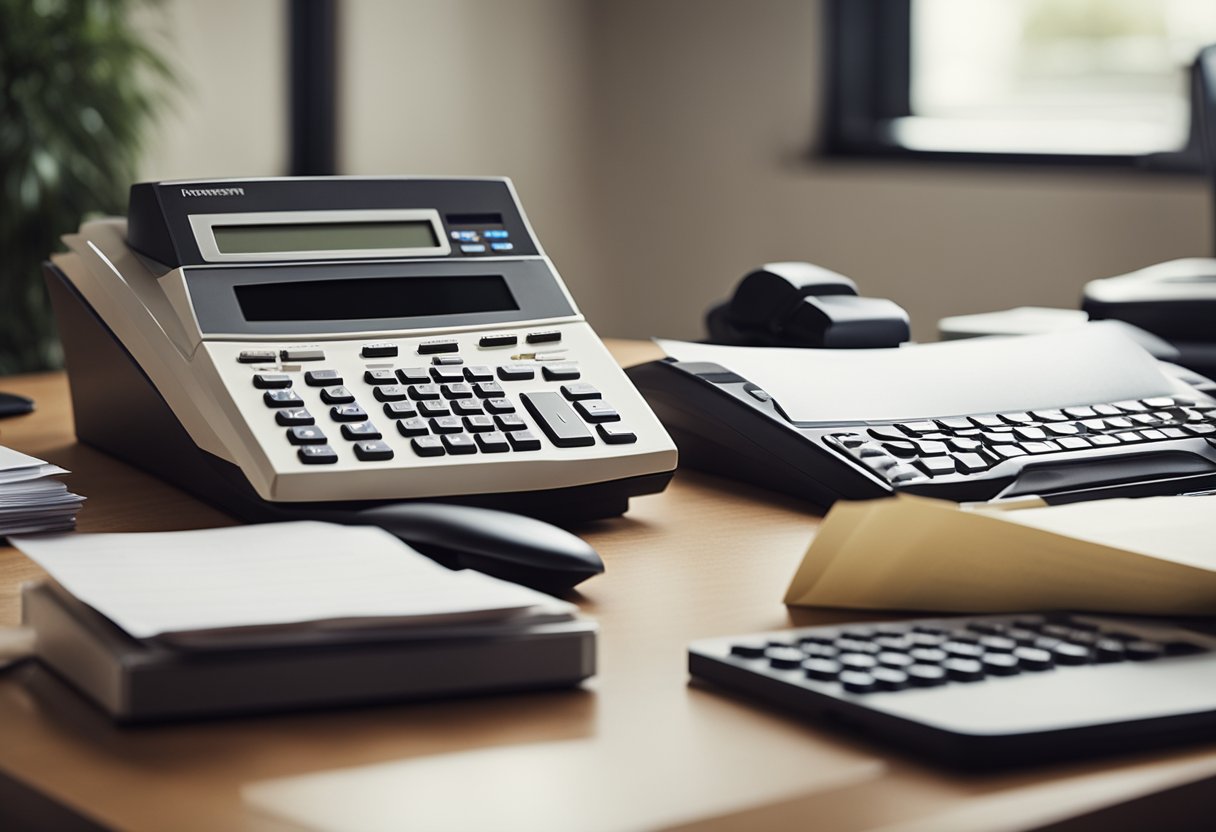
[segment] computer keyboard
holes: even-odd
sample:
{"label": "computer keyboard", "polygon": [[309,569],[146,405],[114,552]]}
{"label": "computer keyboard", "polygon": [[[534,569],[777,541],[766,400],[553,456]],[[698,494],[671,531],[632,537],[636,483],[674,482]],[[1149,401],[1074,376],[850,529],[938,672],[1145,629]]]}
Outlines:
{"label": "computer keyboard", "polygon": [[[988,499],[1088,487],[1095,483],[1112,484],[1216,473],[1210,450],[1216,448],[1216,402],[1206,397],[1165,396],[1145,399],[1037,410],[915,420],[824,430],[823,443],[848,460],[882,478],[893,487],[954,499]],[[1043,476],[1018,476],[1031,467],[1044,467]]]}
{"label": "computer keyboard", "polygon": [[741,694],[855,730],[950,765],[992,768],[1043,760],[1121,752],[1216,737],[1216,637],[1172,622],[1076,614],[1052,615],[987,615],[793,629],[697,641],[689,646],[689,674]]}

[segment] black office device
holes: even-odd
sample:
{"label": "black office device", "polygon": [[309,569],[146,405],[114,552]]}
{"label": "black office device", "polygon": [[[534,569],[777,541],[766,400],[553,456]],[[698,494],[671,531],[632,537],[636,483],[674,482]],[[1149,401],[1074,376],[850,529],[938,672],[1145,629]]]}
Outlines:
{"label": "black office device", "polygon": [[1103,754],[1118,754],[1216,738],[1216,637],[1175,623],[1078,614],[976,616],[802,628],[696,641],[688,647],[689,671],[694,679],[911,750],[920,757],[972,770]]}
{"label": "black office device", "polygon": [[32,412],[34,409],[34,402],[29,398],[13,394],[0,392],[0,418],[11,416],[22,415]]}

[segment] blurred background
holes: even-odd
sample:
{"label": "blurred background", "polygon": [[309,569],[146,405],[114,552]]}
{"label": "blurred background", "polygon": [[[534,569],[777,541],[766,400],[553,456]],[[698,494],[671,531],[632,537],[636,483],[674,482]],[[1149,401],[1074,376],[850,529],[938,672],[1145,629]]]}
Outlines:
{"label": "blurred background", "polygon": [[[765,0],[179,0],[0,0],[0,182],[0,373],[55,363],[54,346],[34,349],[42,311],[36,261],[87,212],[119,212],[129,181],[312,173],[512,176],[538,235],[584,312],[601,335],[699,337],[703,312],[752,267],[768,260],[809,260],[847,275],[868,295],[892,298],[911,313],[915,338],[934,339],[940,317],[1026,305],[1077,307],[1083,283],[1169,259],[1213,253],[1213,204],[1192,133],[1187,67],[1200,46],[1216,41],[1216,4],[1208,0]],[[117,88],[121,101],[99,101]]]}

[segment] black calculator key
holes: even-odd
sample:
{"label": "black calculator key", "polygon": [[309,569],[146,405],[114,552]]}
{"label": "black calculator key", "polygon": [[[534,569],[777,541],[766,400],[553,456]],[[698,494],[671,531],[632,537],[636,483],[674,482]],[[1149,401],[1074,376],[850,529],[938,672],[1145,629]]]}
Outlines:
{"label": "black calculator key", "polygon": [[454,355],[437,355],[432,358],[432,365],[437,366],[450,366],[461,365],[465,362],[462,357]]}
{"label": "black calculator key", "polygon": [[732,645],[730,653],[743,658],[755,659],[753,658],[762,658],[769,646],[767,642],[763,640],[756,640]]}
{"label": "black calculator key", "polygon": [[391,370],[367,370],[364,374],[364,381],[371,385],[394,385],[398,384],[398,378],[396,373]]}
{"label": "black calculator key", "polygon": [[240,363],[266,363],[278,361],[278,355],[275,351],[269,350],[244,350],[239,353],[237,360]]}
{"label": "black calculator key", "polygon": [[556,363],[542,365],[542,373],[545,380],[552,381],[577,380],[581,374],[578,366],[572,363]]}
{"label": "black calculator key", "polygon": [[331,407],[330,412],[331,417],[334,421],[343,422],[358,422],[367,420],[367,414],[358,404],[344,404]]}
{"label": "black calculator key", "polygon": [[255,388],[264,389],[274,389],[289,388],[292,384],[291,378],[288,374],[266,373],[261,373],[253,375],[253,384]]}
{"label": "black calculator key", "polygon": [[1124,645],[1127,657],[1134,661],[1143,661],[1155,659],[1164,655],[1165,651],[1162,645],[1152,642],[1141,640],[1129,641]]}
{"label": "black calculator key", "polygon": [[920,664],[938,664],[948,659],[948,654],[940,649],[932,647],[920,647],[909,651],[909,655]]}
{"label": "black calculator key", "polygon": [[448,353],[457,352],[459,348],[458,342],[454,339],[433,339],[425,341],[419,343],[417,349],[418,354],[427,355],[441,353]]}
{"label": "black calculator key", "polygon": [[305,464],[330,464],[335,463],[339,460],[336,453],[328,444],[314,444],[301,446],[296,452],[300,461]]}
{"label": "black calculator key", "polygon": [[524,451],[539,450],[542,444],[537,436],[529,430],[507,432],[506,436],[511,446],[514,451]]}
{"label": "black calculator key", "polygon": [[430,420],[430,425],[432,432],[436,434],[453,433],[459,433],[463,431],[463,425],[460,417],[448,416],[444,417],[434,418]]}
{"label": "black calculator key", "polygon": [[474,433],[495,431],[496,425],[492,417],[487,415],[474,415],[472,416],[464,416],[463,421],[466,429]]}
{"label": "black calculator key", "polygon": [[354,395],[344,386],[325,387],[321,391],[321,398],[324,403],[331,404],[349,404],[355,401]]}
{"label": "black calculator key", "polygon": [[500,398],[504,396],[505,392],[498,382],[491,381],[487,382],[477,382],[472,385],[474,391],[479,398],[487,399]]}
{"label": "black calculator key", "polygon": [[325,435],[318,427],[312,426],[298,426],[288,428],[286,432],[289,442],[294,445],[319,444],[324,444],[328,441]]}
{"label": "black calculator key", "polygon": [[471,382],[486,381],[490,381],[494,380],[493,370],[489,366],[483,365],[474,365],[465,367],[463,371],[465,380]]}
{"label": "black calculator key", "polygon": [[447,453],[452,455],[469,454],[476,453],[478,447],[472,435],[465,433],[457,434],[446,434],[442,436],[442,440]]}
{"label": "black calculator key", "polygon": [[521,393],[521,399],[525,406],[551,441],[559,447],[575,447],[595,445],[594,437],[562,397],[557,392],[537,392],[535,393]]}
{"label": "black calculator key", "polygon": [[275,390],[267,390],[263,395],[263,399],[266,405],[273,408],[284,408],[299,407],[303,404],[303,400],[292,389],[277,389]]}
{"label": "black calculator key", "polygon": [[637,437],[635,433],[617,424],[607,423],[596,424],[597,433],[606,444],[631,444],[637,441]]}
{"label": "black calculator key", "polygon": [[535,376],[535,366],[526,364],[506,364],[498,367],[497,374],[499,379],[505,381],[532,380]]}
{"label": "black calculator key", "polygon": [[887,667],[903,670],[915,664],[915,660],[910,656],[901,652],[881,652],[876,657],[878,664]]}
{"label": "black calculator key", "polygon": [[914,664],[904,671],[911,686],[916,687],[934,687],[948,683],[946,670],[936,665],[926,664]]}
{"label": "black calculator key", "polygon": [[900,670],[888,667],[876,667],[869,672],[878,685],[880,689],[888,691],[904,690],[910,684],[908,675]]}
{"label": "black calculator key", "polygon": [[798,668],[806,658],[802,651],[798,648],[785,646],[771,646],[765,650],[765,656],[768,660],[770,665],[775,668],[786,669]]}
{"label": "black calculator key", "polygon": [[522,417],[516,414],[503,414],[495,416],[495,422],[499,430],[506,432],[510,432],[526,430],[528,426]]}
{"label": "black calculator key", "polygon": [[1088,664],[1093,658],[1093,654],[1088,646],[1067,642],[1062,642],[1051,649],[1057,663],[1071,665]]}
{"label": "black calculator key", "polygon": [[361,349],[361,356],[365,358],[384,357],[393,357],[398,355],[398,348],[396,344],[388,343],[373,343],[363,345]]}
{"label": "black calculator key", "polygon": [[835,658],[844,668],[851,670],[859,670],[868,671],[878,666],[878,661],[875,656],[862,653],[842,653]]}
{"label": "black calculator key", "polygon": [[344,438],[348,440],[355,440],[378,439],[382,438],[382,434],[374,424],[369,421],[365,422],[353,423],[344,423],[341,427],[341,431]]}
{"label": "black calculator key", "polygon": [[451,415],[450,405],[445,401],[422,401],[417,403],[418,411],[420,415],[431,418],[443,417]]}
{"label": "black calculator key", "polygon": [[425,436],[430,433],[428,424],[425,419],[418,417],[414,417],[401,420],[397,424],[398,431],[401,435],[409,437]]}
{"label": "black calculator key", "polygon": [[414,402],[404,401],[386,402],[383,407],[385,415],[393,419],[407,419],[417,415],[417,410]]}
{"label": "black calculator key", "polygon": [[956,640],[944,643],[941,647],[942,650],[953,657],[968,658],[978,658],[984,654],[985,649],[977,644],[972,644]]}
{"label": "black calculator key", "polygon": [[990,653],[985,655],[980,659],[985,671],[991,675],[1004,676],[1015,675],[1020,672],[1019,659],[1010,653]]}
{"label": "black calculator key", "polygon": [[445,398],[450,400],[459,399],[468,399],[473,397],[473,391],[469,384],[462,382],[454,383],[442,384],[441,389],[442,393]]}
{"label": "black calculator key", "polygon": [[841,652],[848,653],[858,653],[875,655],[882,651],[880,647],[864,638],[855,638],[843,637],[836,640],[834,644]]}
{"label": "black calculator key", "polygon": [[598,399],[603,396],[594,386],[588,383],[580,382],[576,383],[562,385],[560,389],[564,397],[570,401],[576,401],[590,399]]}
{"label": "black calculator key", "polygon": [[841,651],[833,645],[810,642],[804,642],[801,646],[804,652],[810,657],[823,658],[835,658],[839,655]]}
{"label": "black calculator key", "polygon": [[528,333],[525,340],[530,344],[559,342],[562,338],[562,334],[560,330],[547,330]]}
{"label": "black calculator key", "polygon": [[392,448],[385,442],[378,440],[357,441],[354,446],[355,454],[358,459],[365,461],[379,461],[392,459],[394,455]]}
{"label": "black calculator key", "polygon": [[445,383],[464,382],[464,368],[460,366],[433,366],[431,369],[431,376],[434,381],[438,383]]}
{"label": "black calculator key", "polygon": [[279,425],[284,426],[309,425],[315,424],[315,419],[307,409],[301,408],[296,408],[292,409],[286,409],[277,411],[275,415],[276,421]]}
{"label": "black calculator key", "polygon": [[375,399],[381,402],[393,402],[405,400],[407,397],[407,390],[404,386],[396,384],[391,384],[372,388]]}
{"label": "black calculator key", "polygon": [[433,456],[442,456],[446,453],[440,436],[428,435],[426,436],[416,436],[411,441],[411,447],[418,456],[428,457]]}
{"label": "black calculator key", "polygon": [[580,400],[573,403],[574,408],[585,421],[593,423],[611,422],[620,421],[620,415],[612,405],[602,400]]}
{"label": "black calculator key", "polygon": [[492,398],[484,400],[485,411],[492,414],[501,414],[514,413],[516,409],[513,403],[508,398]]}
{"label": "black calculator key", "polygon": [[942,662],[941,667],[946,671],[948,678],[954,681],[972,682],[981,680],[985,676],[983,665],[975,659],[959,658],[952,658]]}
{"label": "black calculator key", "polygon": [[878,683],[871,674],[859,671],[846,671],[840,673],[839,680],[844,690],[853,693],[869,693],[879,689]]}
{"label": "black calculator key", "polygon": [[451,409],[454,414],[463,416],[480,415],[484,413],[483,405],[480,400],[472,399],[463,399],[450,402]]}
{"label": "black calculator key", "polygon": [[1015,649],[1011,655],[1017,658],[1024,669],[1035,671],[1051,669],[1055,664],[1051,653],[1046,650],[1036,647],[1023,646]]}
{"label": "black calculator key", "polygon": [[396,370],[397,379],[403,384],[427,384],[432,380],[426,367],[409,367],[407,368],[400,368]]}
{"label": "black calculator key", "polygon": [[304,377],[306,385],[313,387],[325,387],[344,384],[344,379],[334,370],[317,370],[305,372]]}
{"label": "black calculator key", "polygon": [[1002,653],[1011,653],[1018,646],[1018,642],[1008,636],[998,635],[990,635],[980,638],[979,644],[989,652]]}
{"label": "black calculator key", "polygon": [[438,385],[429,383],[412,385],[408,387],[408,394],[411,399],[418,401],[439,399],[441,394]]}
{"label": "black calculator key", "polygon": [[1101,639],[1094,644],[1095,661],[1098,663],[1112,663],[1126,660],[1127,658],[1125,647],[1122,641],[1115,639]]}
{"label": "black calculator key", "polygon": [[481,336],[478,342],[479,347],[488,348],[494,347],[513,346],[518,343],[518,336],[514,334],[494,334],[490,335]]}
{"label": "black calculator key", "polygon": [[808,678],[823,681],[834,681],[843,669],[839,663],[829,658],[809,658],[802,663],[803,671]]}
{"label": "black calculator key", "polygon": [[495,453],[506,452],[510,450],[510,445],[505,434],[499,431],[492,431],[488,432],[481,432],[474,434],[475,441],[480,449],[483,453]]}

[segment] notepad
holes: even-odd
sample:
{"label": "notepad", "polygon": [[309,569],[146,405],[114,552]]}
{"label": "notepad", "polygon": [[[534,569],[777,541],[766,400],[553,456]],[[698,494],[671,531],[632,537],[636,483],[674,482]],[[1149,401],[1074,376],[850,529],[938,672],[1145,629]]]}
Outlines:
{"label": "notepad", "polygon": [[64,534],[12,538],[11,543],[44,568],[62,588],[137,639],[164,639],[178,645],[219,646],[231,639],[260,640],[283,633],[347,633],[356,628],[431,628],[473,623],[498,625],[516,620],[536,621],[537,615],[570,617],[575,607],[545,594],[468,570],[453,571],[428,559],[383,529],[306,521],[193,531],[154,533]]}
{"label": "notepad", "polygon": [[12,535],[48,531],[63,531],[72,529],[84,498],[70,492],[65,484],[49,477],[70,472],[58,466],[0,445],[0,538]]}
{"label": "notepad", "polygon": [[791,583],[784,602],[792,605],[955,612],[995,612],[1063,609],[1162,615],[1216,615],[1216,496],[1177,496],[1113,499],[1059,505],[995,506],[960,507],[952,502],[900,495],[882,500],[836,503],[821,525]]}

